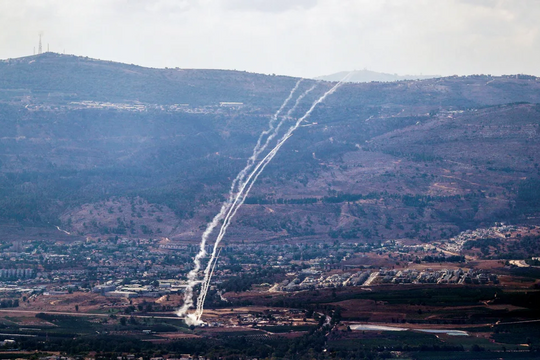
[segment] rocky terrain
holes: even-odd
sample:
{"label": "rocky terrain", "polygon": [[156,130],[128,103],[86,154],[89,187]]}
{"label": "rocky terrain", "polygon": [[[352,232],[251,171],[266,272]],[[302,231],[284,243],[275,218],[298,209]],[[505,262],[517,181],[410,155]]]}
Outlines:
{"label": "rocky terrain", "polygon": [[[198,241],[207,221],[217,213],[234,177],[244,165],[259,135],[298,79],[233,71],[172,69],[155,69],[47,53],[37,56],[1,61],[0,68],[0,229],[3,240],[39,236],[61,228],[74,236],[103,236],[167,237],[173,240]],[[322,104],[285,145],[260,178],[230,228],[226,241],[265,241],[269,239],[288,241],[347,240],[358,242],[374,242],[390,239],[438,240],[497,221],[537,225],[540,208],[540,79],[524,75],[496,77],[479,75],[384,83],[345,84]],[[301,104],[292,117],[300,117],[314,100],[333,84],[322,82]],[[303,80],[298,91],[307,90],[315,81]]]}

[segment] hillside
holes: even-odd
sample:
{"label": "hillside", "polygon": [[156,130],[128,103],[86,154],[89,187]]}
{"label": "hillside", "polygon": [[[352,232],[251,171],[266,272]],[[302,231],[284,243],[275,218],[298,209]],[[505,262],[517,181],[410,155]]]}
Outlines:
{"label": "hillside", "polygon": [[[217,212],[236,173],[243,167],[261,131],[297,82],[296,78],[217,70],[155,69],[48,53],[42,55],[0,62],[0,231],[4,240],[37,236],[65,236],[55,226],[70,232],[70,236],[118,236],[167,237],[173,240],[197,241],[207,221]],[[345,84],[319,107],[283,148],[261,176],[228,232],[227,241],[295,240],[300,241],[327,240],[375,241],[392,238],[431,240],[448,237],[460,231],[495,222],[539,223],[540,201],[540,80],[529,76],[472,76],[382,83]],[[299,117],[332,83],[322,82],[305,99],[292,117]],[[302,92],[317,82],[305,79],[299,87]]]}
{"label": "hillside", "polygon": [[288,77],[271,77],[263,75],[237,71],[178,69],[155,69],[136,66],[48,52],[40,55],[0,61],[0,99],[10,100],[31,98],[33,103],[48,103],[63,104],[75,101],[88,100],[113,102],[138,101],[145,103],[206,105],[229,101],[269,104],[273,101],[281,101],[278,97],[281,92],[287,91],[294,85],[295,79]]}

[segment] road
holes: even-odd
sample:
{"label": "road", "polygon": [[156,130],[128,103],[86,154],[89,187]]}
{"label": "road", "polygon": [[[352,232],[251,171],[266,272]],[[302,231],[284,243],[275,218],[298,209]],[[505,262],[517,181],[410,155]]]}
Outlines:
{"label": "road", "polygon": [[[70,312],[44,311],[24,310],[8,309],[0,309],[0,313],[19,314],[26,314],[35,315],[41,313],[53,315],[64,315],[75,316],[98,317],[108,317],[113,314],[101,313],[92,313]],[[162,319],[179,320],[182,318],[175,316],[169,316],[155,315],[157,316],[149,315],[140,315],[114,314],[115,316],[120,317],[124,317],[147,318]]]}
{"label": "road", "polygon": [[498,321],[493,325],[509,325],[520,324],[529,323],[540,322],[540,319],[535,319],[537,320],[525,320],[521,321],[507,322],[502,322]]}

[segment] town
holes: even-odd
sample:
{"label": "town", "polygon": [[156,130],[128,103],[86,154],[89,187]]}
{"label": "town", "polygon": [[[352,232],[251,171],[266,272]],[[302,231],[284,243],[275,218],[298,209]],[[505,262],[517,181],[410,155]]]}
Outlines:
{"label": "town", "polygon": [[[252,285],[270,292],[285,292],[353,286],[360,286],[420,284],[499,284],[498,275],[485,269],[478,269],[468,264],[471,256],[449,251],[459,251],[455,244],[459,242],[461,249],[465,242],[484,237],[491,238],[497,229],[499,236],[505,239],[520,232],[530,232],[529,228],[499,225],[495,228],[468,231],[441,244],[404,244],[399,240],[371,243],[334,242],[260,245],[256,243],[235,243],[223,245],[215,274],[213,287],[225,291],[251,290]],[[87,237],[85,241],[60,242],[38,241],[17,241],[5,244],[4,250],[0,255],[0,289],[2,298],[14,298],[22,296],[37,295],[43,296],[69,294],[77,291],[96,293],[106,297],[129,298],[140,297],[157,298],[170,294],[182,294],[186,285],[186,274],[191,269],[193,257],[198,249],[196,245],[171,241],[167,238],[147,239],[114,236],[105,239]],[[265,283],[252,278],[247,286],[236,289],[230,279],[267,269],[271,274]],[[512,259],[521,262],[527,259]]]}

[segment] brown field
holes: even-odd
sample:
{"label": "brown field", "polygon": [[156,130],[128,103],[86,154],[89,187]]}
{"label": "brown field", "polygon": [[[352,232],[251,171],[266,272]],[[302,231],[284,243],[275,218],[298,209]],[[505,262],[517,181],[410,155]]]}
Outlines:
{"label": "brown field", "polygon": [[79,312],[83,313],[88,312],[106,312],[109,308],[113,308],[125,303],[125,299],[112,299],[99,295],[101,294],[76,292],[72,294],[58,295],[40,295],[28,302],[21,302],[18,309],[22,310],[45,311],[75,312],[75,305],[79,305]]}
{"label": "brown field", "polygon": [[193,338],[198,338],[202,337],[200,335],[184,333],[161,333],[157,335],[157,336],[170,340],[182,339]]}

